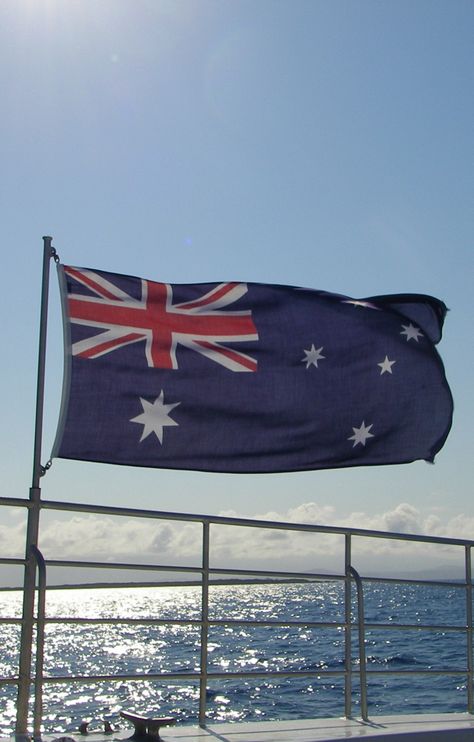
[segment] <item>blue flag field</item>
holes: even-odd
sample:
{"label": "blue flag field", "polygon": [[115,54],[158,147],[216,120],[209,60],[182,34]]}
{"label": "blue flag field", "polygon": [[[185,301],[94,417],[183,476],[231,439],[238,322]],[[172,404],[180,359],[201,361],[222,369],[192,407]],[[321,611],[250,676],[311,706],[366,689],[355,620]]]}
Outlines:
{"label": "blue flag field", "polygon": [[136,466],[223,472],[260,473],[404,463],[420,459],[432,461],[446,440],[452,421],[452,398],[436,346],[440,339],[446,308],[440,300],[424,295],[379,296],[360,300],[321,291],[278,285],[247,283],[166,284],[102,271],[59,265],[65,334],[65,371],[62,410],[52,456]]}

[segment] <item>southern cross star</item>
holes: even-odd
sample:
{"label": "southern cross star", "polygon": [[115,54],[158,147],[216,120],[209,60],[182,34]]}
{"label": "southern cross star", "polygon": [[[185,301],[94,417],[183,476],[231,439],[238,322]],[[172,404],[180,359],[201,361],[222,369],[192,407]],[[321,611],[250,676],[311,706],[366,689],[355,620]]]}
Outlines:
{"label": "southern cross star", "polygon": [[403,329],[399,334],[406,335],[407,342],[408,341],[414,338],[418,343],[419,337],[423,337],[423,333],[421,332],[419,328],[415,327],[411,322],[409,325],[402,325]]}
{"label": "southern cross star", "polygon": [[392,361],[388,359],[388,356],[385,356],[385,358],[383,362],[377,364],[381,369],[380,375],[381,373],[381,375],[387,372],[391,374],[393,373],[392,368],[392,366],[397,362],[394,360]]}
{"label": "southern cross star", "polygon": [[320,353],[323,349],[323,345],[318,349],[315,348],[314,344],[312,344],[310,350],[303,349],[306,357],[302,359],[301,358],[302,362],[306,362],[306,368],[313,364],[316,367],[318,367],[318,360],[324,359],[326,357]]}
{"label": "southern cross star", "polygon": [[362,307],[369,308],[377,310],[380,308],[370,302],[362,300],[357,300],[353,299],[351,300],[342,300],[342,303],[351,304],[355,307]]}
{"label": "southern cross star", "polygon": [[374,424],[370,424],[367,428],[365,425],[365,421],[364,420],[359,428],[353,427],[354,435],[348,438],[348,440],[354,440],[353,447],[354,447],[358,444],[366,445],[366,440],[371,437],[375,437],[370,431]]}
{"label": "southern cross star", "polygon": [[164,393],[162,389],[159,396],[152,404],[145,399],[140,398],[143,410],[141,414],[129,421],[134,422],[144,425],[140,442],[141,442],[154,432],[161,445],[163,441],[163,428],[167,426],[178,426],[178,423],[169,417],[169,412],[174,408],[180,404],[180,402],[169,404],[164,404]]}

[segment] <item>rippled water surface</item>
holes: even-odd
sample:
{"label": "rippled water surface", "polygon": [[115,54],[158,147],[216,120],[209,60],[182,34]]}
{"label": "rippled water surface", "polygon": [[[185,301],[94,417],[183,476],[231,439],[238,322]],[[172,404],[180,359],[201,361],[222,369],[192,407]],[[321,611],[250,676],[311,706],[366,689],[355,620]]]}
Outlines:
{"label": "rippled water surface", "polygon": [[[116,723],[121,708],[133,708],[139,713],[171,714],[188,723],[197,721],[199,693],[200,639],[200,627],[192,623],[159,624],[160,620],[200,621],[201,613],[200,587],[178,587],[174,588],[86,589],[78,591],[49,591],[47,601],[48,618],[117,619],[114,624],[47,623],[44,674],[51,678],[84,675],[113,675],[117,679],[109,681],[70,683],[47,682],[44,689],[44,726],[46,732],[73,732],[83,718],[91,721],[91,729],[104,717]],[[207,679],[207,712],[210,719],[228,721],[344,715],[344,681],[343,584],[326,582],[291,585],[222,585],[210,587],[209,617],[211,621],[242,621],[248,623],[210,626],[208,644],[208,673],[249,673],[250,677]],[[407,674],[430,669],[458,669],[466,667],[466,633],[443,630],[445,625],[465,626],[466,605],[463,589],[383,585],[365,584],[366,622],[385,624],[388,628],[366,629],[366,649],[369,674],[369,710],[370,714],[466,710],[466,676]],[[0,625],[0,677],[4,679],[18,674],[19,626],[11,623]],[[0,734],[10,735],[14,729],[16,686],[0,685]],[[19,593],[4,593],[0,595],[0,616],[18,618],[22,606]],[[353,711],[358,714],[359,697],[357,647],[357,628],[353,629]],[[121,679],[116,676],[155,673],[185,673],[180,679]],[[251,624],[257,621],[280,622],[289,621],[332,623],[329,627],[275,625],[262,627]],[[390,627],[400,623],[438,625],[438,631],[408,631]],[[295,677],[265,677],[267,671],[302,671],[307,674]],[[149,620],[143,624],[120,623],[121,619]],[[394,675],[385,674],[387,670],[401,671]]]}

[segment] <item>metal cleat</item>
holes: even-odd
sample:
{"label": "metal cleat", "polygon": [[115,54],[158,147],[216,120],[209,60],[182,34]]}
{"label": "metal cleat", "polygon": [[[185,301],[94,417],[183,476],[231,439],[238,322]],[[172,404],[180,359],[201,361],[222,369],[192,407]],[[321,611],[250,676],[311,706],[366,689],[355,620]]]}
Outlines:
{"label": "metal cleat", "polygon": [[158,742],[161,740],[159,731],[162,726],[172,725],[176,723],[175,717],[148,717],[142,716],[129,712],[120,711],[120,716],[132,722],[134,726],[134,734],[128,739],[135,740],[142,742]]}

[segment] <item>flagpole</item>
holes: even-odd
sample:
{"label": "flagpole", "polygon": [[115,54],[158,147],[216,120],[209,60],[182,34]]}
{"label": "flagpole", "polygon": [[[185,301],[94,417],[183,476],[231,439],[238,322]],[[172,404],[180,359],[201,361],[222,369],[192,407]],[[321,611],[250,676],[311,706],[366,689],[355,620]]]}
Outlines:
{"label": "flagpole", "polygon": [[56,250],[52,246],[52,236],[43,236],[43,263],[40,324],[37,381],[35,428],[32,483],[29,493],[29,501],[25,555],[22,623],[20,652],[16,726],[15,735],[18,742],[28,739],[28,712],[31,681],[31,665],[35,594],[36,564],[33,547],[37,547],[38,537],[41,492],[40,479],[44,472],[41,462],[46,352],[47,322],[49,288],[50,262],[52,257],[57,260]]}

